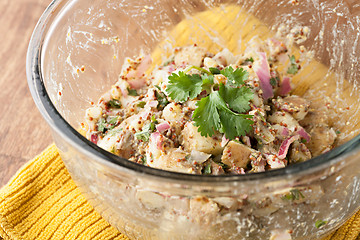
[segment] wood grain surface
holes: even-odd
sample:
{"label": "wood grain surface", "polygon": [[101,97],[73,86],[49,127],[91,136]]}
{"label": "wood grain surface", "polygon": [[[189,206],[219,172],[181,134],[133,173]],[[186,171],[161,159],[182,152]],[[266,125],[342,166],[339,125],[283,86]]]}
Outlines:
{"label": "wood grain surface", "polygon": [[0,187],[2,187],[16,172],[22,165],[38,154],[48,145],[52,142],[50,130],[48,126],[41,116],[33,101],[27,84],[26,75],[26,54],[29,41],[33,30],[42,13],[50,2],[50,0],[0,0],[0,40],[1,44],[0,49],[0,118]]}

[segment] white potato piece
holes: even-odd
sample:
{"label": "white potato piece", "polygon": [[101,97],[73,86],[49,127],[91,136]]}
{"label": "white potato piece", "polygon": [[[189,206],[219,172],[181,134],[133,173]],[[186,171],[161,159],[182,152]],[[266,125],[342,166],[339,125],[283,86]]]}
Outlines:
{"label": "white potato piece", "polygon": [[215,135],[211,137],[207,137],[201,136],[200,132],[198,132],[198,127],[194,126],[192,122],[188,122],[184,127],[183,131],[182,132],[183,139],[183,143],[182,143],[186,151],[191,152],[191,150],[195,150],[206,153],[216,155],[220,154],[223,150],[224,149],[221,145],[221,138],[222,138],[221,134],[215,134]]}

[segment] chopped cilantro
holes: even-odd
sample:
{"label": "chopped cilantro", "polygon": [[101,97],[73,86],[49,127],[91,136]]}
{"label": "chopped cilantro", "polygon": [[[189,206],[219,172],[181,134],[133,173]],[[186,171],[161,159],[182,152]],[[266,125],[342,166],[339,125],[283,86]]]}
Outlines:
{"label": "chopped cilantro", "polygon": [[124,129],[120,128],[115,128],[110,130],[109,129],[108,134],[109,136],[113,136],[118,133],[122,131]]}
{"label": "chopped cilantro", "polygon": [[174,73],[172,73],[172,75],[168,77],[169,81],[168,85],[167,86],[167,92],[169,92],[169,97],[171,97],[174,101],[179,102],[183,102],[188,100],[189,98],[192,99],[196,98],[197,96],[201,91],[202,79],[200,75],[198,74],[189,75],[179,70],[178,74]]}
{"label": "chopped cilantro", "polygon": [[150,133],[150,124],[149,124],[145,126],[144,126],[142,130],[142,131],[135,133],[135,137],[139,140],[141,140],[145,142],[149,141]]}
{"label": "chopped cilantro", "polygon": [[226,164],[222,162],[214,162],[223,168],[223,170],[226,170],[231,168]]}
{"label": "chopped cilantro", "polygon": [[115,99],[111,99],[108,103],[107,105],[110,107],[117,108],[121,108],[121,104],[119,100]]}
{"label": "chopped cilantro", "polygon": [[252,62],[253,64],[254,60],[251,56],[250,58],[245,59],[245,62]]}
{"label": "chopped cilantro", "polygon": [[157,122],[154,115],[151,118],[151,122],[143,127],[142,130],[142,131],[135,133],[135,137],[139,140],[141,140],[145,142],[149,141],[150,134],[155,130],[155,125]]}
{"label": "chopped cilantro", "polygon": [[127,88],[128,94],[128,95],[133,96],[138,96],[138,94],[136,90],[134,89]]}
{"label": "chopped cilantro", "polygon": [[337,129],[336,134],[340,134],[342,132],[338,130]]}
{"label": "chopped cilantro", "polygon": [[271,86],[275,87],[275,85],[276,87],[279,81],[279,78],[277,77],[272,77],[271,79],[270,77],[270,82]]}
{"label": "chopped cilantro", "polygon": [[144,108],[144,107],[146,104],[146,102],[144,101],[140,101],[139,103],[138,101],[137,107]]}
{"label": "chopped cilantro", "polygon": [[328,221],[318,220],[315,222],[315,227],[318,228],[322,227],[323,226],[328,223]]}
{"label": "chopped cilantro", "polygon": [[146,165],[147,161],[146,156],[142,155],[140,159],[141,159],[143,165]]}
{"label": "chopped cilantro", "polygon": [[159,91],[155,91],[155,96],[158,102],[157,108],[158,110],[162,110],[169,102],[166,96],[163,92]]}
{"label": "chopped cilantro", "polygon": [[306,197],[301,193],[301,191],[297,189],[296,189],[291,189],[290,192],[282,197],[283,200],[298,200],[301,198],[299,197],[304,198]]}
{"label": "chopped cilantro", "polygon": [[117,123],[119,118],[118,117],[114,117],[107,123],[114,125],[112,124],[116,124]]}
{"label": "chopped cilantro", "polygon": [[98,131],[103,132],[104,132],[104,131],[106,127],[106,122],[104,118],[101,118],[98,122]]}
{"label": "chopped cilantro", "polygon": [[298,73],[298,66],[296,62],[295,56],[293,55],[291,56],[289,56],[290,61],[290,65],[287,71],[288,74],[293,74],[293,75],[297,73]]}
{"label": "chopped cilantro", "polygon": [[212,173],[211,164],[212,163],[207,163],[209,164],[206,164],[204,168],[202,170],[202,174],[206,175],[210,175]]}
{"label": "chopped cilantro", "polygon": [[228,78],[227,83],[229,86],[234,87],[239,87],[244,84],[244,80],[248,79],[249,73],[242,68],[238,68],[235,70],[230,66],[226,68],[220,71],[224,76]]}

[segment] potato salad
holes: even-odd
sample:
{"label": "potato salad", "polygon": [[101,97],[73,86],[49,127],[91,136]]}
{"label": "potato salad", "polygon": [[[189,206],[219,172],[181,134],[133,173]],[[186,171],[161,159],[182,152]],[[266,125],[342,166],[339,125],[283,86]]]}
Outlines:
{"label": "potato salad", "polygon": [[153,67],[150,55],[143,55],[134,59],[126,58],[118,81],[94,105],[86,110],[86,135],[89,140],[106,150],[136,163],[155,168],[182,173],[210,175],[233,174],[244,174],[281,168],[300,162],[306,161],[331,149],[336,137],[335,131],[328,125],[325,112],[318,113],[307,99],[292,94],[292,79],[301,69],[301,65],[294,55],[290,55],[287,46],[276,38],[250,45],[241,55],[235,55],[226,48],[217,53],[212,53],[200,46],[194,45],[174,48],[172,54],[161,66]]}

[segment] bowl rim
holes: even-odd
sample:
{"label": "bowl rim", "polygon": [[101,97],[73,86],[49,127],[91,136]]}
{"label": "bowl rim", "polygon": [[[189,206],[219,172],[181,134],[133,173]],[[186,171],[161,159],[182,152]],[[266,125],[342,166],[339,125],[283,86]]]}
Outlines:
{"label": "bowl rim", "polygon": [[124,171],[124,168],[133,172],[170,180],[179,180],[187,182],[204,182],[208,183],[225,182],[240,182],[253,181],[265,179],[268,180],[278,178],[282,178],[294,175],[306,175],[319,170],[322,170],[340,161],[344,157],[349,155],[360,149],[360,134],[349,141],[319,156],[313,158],[307,161],[287,166],[288,167],[268,171],[241,175],[198,175],[175,172],[153,168],[135,163],[111,153],[99,147],[87,139],[71,126],[60,114],[52,102],[46,90],[42,73],[41,65],[41,59],[43,47],[43,41],[47,33],[45,30],[47,25],[51,25],[49,18],[54,12],[56,8],[63,6],[69,0],[53,0],[43,13],[34,29],[32,36],[29,43],[26,60],[26,72],[28,85],[35,104],[45,120],[55,132],[65,138],[67,142],[76,147],[80,151],[104,165]]}

